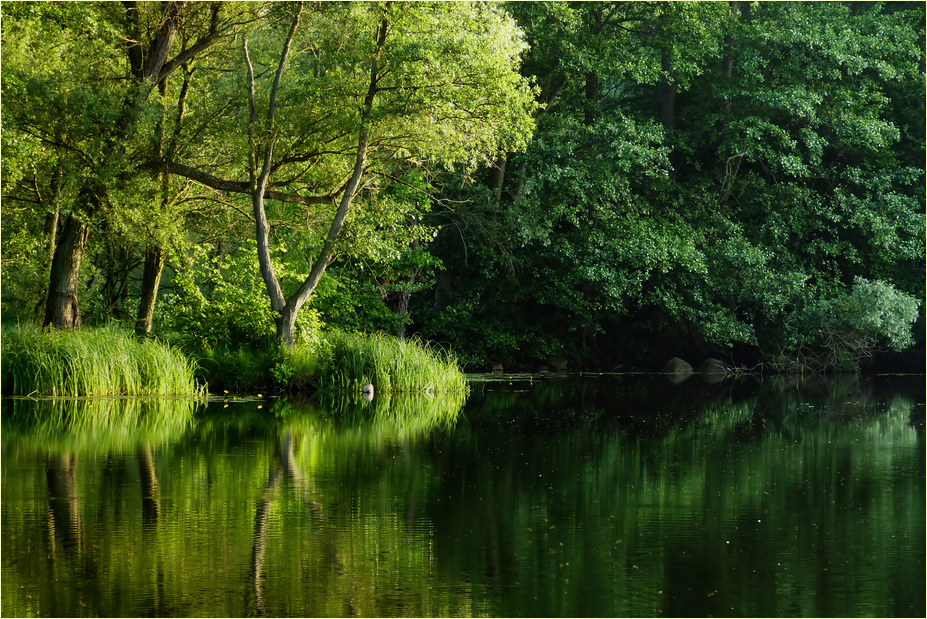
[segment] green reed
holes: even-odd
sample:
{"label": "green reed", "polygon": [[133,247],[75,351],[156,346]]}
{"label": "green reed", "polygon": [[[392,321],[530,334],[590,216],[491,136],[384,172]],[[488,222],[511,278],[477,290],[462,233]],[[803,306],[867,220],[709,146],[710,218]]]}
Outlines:
{"label": "green reed", "polygon": [[20,326],[3,332],[2,341],[2,390],[5,395],[96,396],[105,395],[199,395],[203,390],[195,381],[195,365],[177,350],[155,340],[140,340],[115,326],[69,330],[48,329],[44,330]]}
{"label": "green reed", "polygon": [[319,373],[322,390],[359,391],[363,385],[372,384],[377,393],[465,393],[467,388],[466,379],[453,356],[430,346],[415,338],[402,340],[383,334],[354,334],[334,332],[326,334],[327,358]]}

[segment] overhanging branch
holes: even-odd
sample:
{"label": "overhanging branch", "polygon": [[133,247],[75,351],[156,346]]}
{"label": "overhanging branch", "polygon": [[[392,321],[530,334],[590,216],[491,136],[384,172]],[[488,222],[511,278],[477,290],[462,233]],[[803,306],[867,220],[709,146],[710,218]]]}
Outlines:
{"label": "overhanging branch", "polygon": [[[163,164],[169,172],[182,176],[210,188],[231,193],[251,194],[251,188],[247,181],[235,181],[223,179],[193,167],[171,161]],[[283,202],[296,203],[308,206],[333,203],[336,199],[339,192],[321,196],[307,196],[268,189],[264,191],[264,198]]]}

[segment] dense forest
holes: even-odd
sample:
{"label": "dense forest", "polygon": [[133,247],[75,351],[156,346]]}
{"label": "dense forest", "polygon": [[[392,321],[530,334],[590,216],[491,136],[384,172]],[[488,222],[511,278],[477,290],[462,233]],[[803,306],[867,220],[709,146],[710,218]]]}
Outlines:
{"label": "dense forest", "polygon": [[63,327],[121,324],[190,352],[294,347],[323,331],[415,335],[454,352],[467,369],[559,366],[603,370],[659,369],[670,357],[717,357],[737,367],[785,371],[853,370],[882,351],[916,351],[890,367],[923,371],[925,272],[925,9],[920,2],[128,2],[5,2],[2,7],[2,315],[5,329],[16,323]]}

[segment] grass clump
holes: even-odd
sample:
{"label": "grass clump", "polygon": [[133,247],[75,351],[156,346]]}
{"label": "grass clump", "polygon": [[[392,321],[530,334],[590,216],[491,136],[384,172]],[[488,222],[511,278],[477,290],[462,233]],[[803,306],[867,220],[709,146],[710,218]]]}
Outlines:
{"label": "grass clump", "polygon": [[416,338],[402,340],[383,334],[355,334],[332,332],[326,334],[327,356],[321,368],[320,386],[323,390],[346,391],[358,391],[368,383],[373,385],[377,393],[465,393],[467,388],[466,378],[452,355],[433,349]]}
{"label": "grass clump", "polygon": [[208,384],[214,393],[233,390],[237,392],[273,391],[339,393],[359,393],[365,384],[373,384],[376,394],[422,394],[429,395],[453,393],[465,394],[467,389],[466,377],[460,370],[454,357],[430,346],[418,339],[400,340],[390,335],[318,331],[291,348],[279,346],[256,346],[252,343],[244,343],[237,347],[222,345],[190,353],[197,358],[200,380]]}
{"label": "grass clump", "polygon": [[155,340],[138,340],[131,333],[111,325],[99,328],[79,328],[74,330],[40,329],[20,326],[4,332],[2,340],[2,390],[4,395],[84,396],[99,395],[199,395],[203,390],[195,380],[195,365],[177,350]]}

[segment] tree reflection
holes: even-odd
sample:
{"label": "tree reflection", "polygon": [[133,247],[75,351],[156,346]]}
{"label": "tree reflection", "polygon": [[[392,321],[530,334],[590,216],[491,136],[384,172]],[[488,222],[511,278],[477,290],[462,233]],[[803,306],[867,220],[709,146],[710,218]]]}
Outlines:
{"label": "tree reflection", "polygon": [[[251,609],[250,615],[266,616],[266,607],[264,596],[263,576],[267,542],[268,514],[272,504],[279,492],[284,477],[291,482],[302,502],[308,507],[318,531],[323,535],[327,558],[333,572],[337,574],[343,574],[343,564],[338,552],[333,528],[328,522],[323,505],[317,498],[320,494],[310,477],[304,476],[297,466],[293,449],[294,438],[291,431],[284,431],[280,436],[277,445],[275,463],[255,512],[251,567],[251,587],[248,592],[254,595],[253,602],[246,597],[246,608]],[[348,596],[345,601],[346,608],[353,608],[352,596]]]}
{"label": "tree reflection", "polygon": [[[881,614],[916,614],[924,606],[911,587],[922,579],[924,459],[923,434],[908,421],[925,400],[917,392],[860,382],[782,382],[677,386],[664,381],[614,378],[597,381],[556,377],[548,383],[477,386],[465,410],[438,401],[353,401],[338,410],[316,402],[258,399],[213,403],[168,432],[164,420],[145,435],[111,419],[105,427],[65,428],[28,411],[18,429],[3,421],[4,613],[11,614],[335,616],[612,615],[731,614]],[[51,549],[49,561],[34,565],[35,549]],[[26,603],[19,587],[42,603]],[[40,488],[38,504],[28,492]]]}
{"label": "tree reflection", "polygon": [[[45,470],[48,492],[48,550],[49,570],[55,581],[69,580],[68,575],[73,566],[75,580],[78,586],[75,590],[62,590],[52,585],[52,594],[48,599],[52,616],[58,616],[58,605],[68,600],[71,604],[75,601],[82,606],[95,605],[99,598],[98,562],[89,543],[82,513],[77,481],[77,454],[66,452],[45,457]],[[70,604],[64,603],[64,609]]]}
{"label": "tree reflection", "polygon": [[[93,475],[96,459],[106,460],[106,478],[111,486],[114,462],[125,468],[125,455],[136,451],[142,500],[143,543],[155,548],[161,510],[160,493],[151,444],[152,440],[163,441],[180,435],[189,427],[195,405],[193,401],[114,399],[5,400],[3,411],[4,453],[14,445],[18,454],[36,454],[44,463],[47,498],[47,540],[48,574],[42,581],[45,592],[40,597],[40,603],[49,607],[42,614],[53,616],[72,614],[77,609],[98,609],[105,606],[101,576],[108,559],[100,553],[95,528],[87,524],[84,507],[87,503],[93,520],[98,498],[91,491],[89,498],[81,495],[80,454],[85,454],[91,461],[85,473]],[[159,587],[163,585],[163,563],[158,555],[156,561]],[[121,505],[124,485],[116,482],[115,504]],[[131,521],[131,514],[122,514],[120,519]],[[154,599],[163,601],[163,589]],[[163,608],[159,604],[152,611],[157,613]]]}

